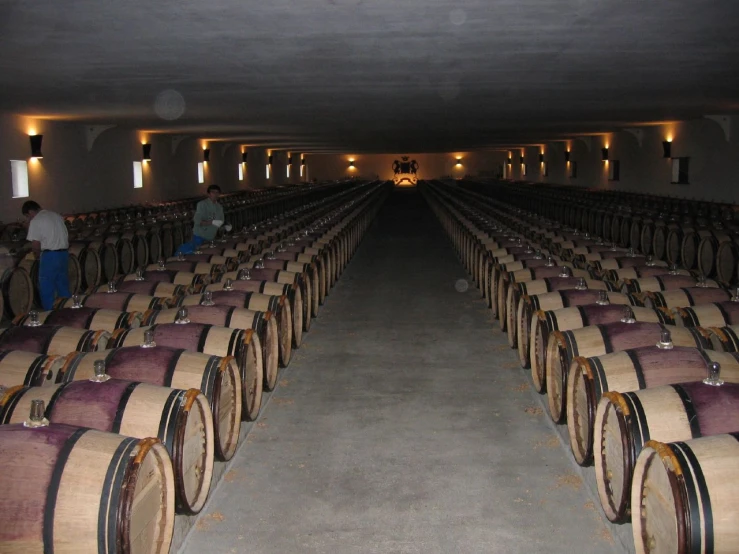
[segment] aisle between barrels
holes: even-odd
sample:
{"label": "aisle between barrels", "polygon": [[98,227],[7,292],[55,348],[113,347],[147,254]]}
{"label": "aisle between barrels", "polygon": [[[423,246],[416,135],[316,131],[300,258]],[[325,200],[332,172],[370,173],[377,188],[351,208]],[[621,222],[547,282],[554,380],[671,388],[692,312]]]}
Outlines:
{"label": "aisle between barrels", "polygon": [[417,191],[398,191],[388,200],[355,257],[328,297],[316,324],[280,380],[280,384],[193,528],[181,552],[248,552],[268,553],[343,552],[414,553],[486,552],[611,553],[628,551],[612,534],[582,479],[582,474],[551,425],[505,337],[492,322],[477,290],[470,284],[444,235]]}

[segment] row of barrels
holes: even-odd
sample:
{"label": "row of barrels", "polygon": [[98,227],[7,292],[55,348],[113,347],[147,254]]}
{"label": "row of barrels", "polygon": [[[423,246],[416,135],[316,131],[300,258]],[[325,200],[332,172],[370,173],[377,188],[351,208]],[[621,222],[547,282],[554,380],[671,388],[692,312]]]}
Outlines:
{"label": "row of barrels", "polygon": [[[521,212],[512,217],[510,207],[485,203],[480,197],[436,185],[425,189],[428,200],[454,242],[462,260],[487,298],[484,276],[479,273],[481,255],[491,261],[490,272],[499,274],[499,289],[507,288],[506,301],[496,307],[501,327],[507,331],[510,345],[517,348],[522,367],[531,367],[532,384],[538,392],[546,393],[549,414],[555,422],[567,424],[573,458],[581,465],[594,464],[599,497],[606,517],[617,524],[631,520],[637,552],[736,552],[739,509],[735,500],[739,485],[739,443],[739,298],[714,282],[658,265],[630,265],[628,269],[653,272],[650,277],[636,277],[640,286],[634,287],[631,276],[612,280],[614,268],[602,273],[601,263],[621,259],[591,260],[581,270],[551,253],[544,242],[529,240],[537,234],[521,233],[521,222],[535,228],[536,218]],[[511,264],[544,259],[544,265],[511,271]],[[506,258],[528,250],[540,254],[521,260]]]}
{"label": "row of barrels", "polygon": [[[70,231],[69,283],[72,294],[93,290],[102,283],[107,283],[121,274],[130,274],[134,270],[173,256],[177,248],[192,237],[192,223],[191,214],[174,212],[174,220],[136,220],[101,222],[100,214],[86,214],[76,219],[83,218],[87,223]],[[40,305],[38,286],[38,263],[30,255],[20,259],[18,255],[24,243],[20,238],[16,241],[0,243],[0,283],[3,293],[2,301],[6,315],[11,318],[26,312],[34,305]],[[330,190],[338,194],[310,203],[304,200],[306,206],[316,208],[323,202],[336,201],[340,194],[350,194],[357,183],[335,185],[323,185],[322,189]],[[313,198],[317,192],[314,187],[295,188],[290,196],[299,199],[301,194],[307,199]],[[262,235],[267,225],[254,226],[248,230],[255,237]],[[235,216],[233,210],[226,207],[227,217]],[[280,219],[276,217],[267,222],[271,224]],[[281,217],[291,217],[292,212]]]}
{"label": "row of barrels", "polygon": [[[689,270],[697,270],[707,277],[714,277],[726,285],[737,283],[739,261],[739,225],[734,207],[723,205],[713,210],[714,218],[699,216],[691,217],[646,209],[644,195],[630,194],[628,200],[630,208],[625,210],[616,209],[613,198],[601,198],[604,192],[595,190],[561,190],[557,187],[532,185],[512,187],[504,183],[484,184],[463,181],[462,186],[491,198],[507,198],[513,205],[527,209],[533,205],[540,209],[536,212],[569,227],[580,229],[583,233],[626,248],[632,248],[641,253],[672,264],[678,264]],[[626,197],[620,197],[617,202],[626,202]]]}
{"label": "row of barrels", "polygon": [[[319,306],[311,304],[313,285],[323,292],[315,296],[321,303],[351,257],[389,190],[377,184],[360,187],[350,201],[335,205],[304,230],[283,236],[277,227],[271,230],[281,243],[265,242],[263,248],[277,250],[271,259],[246,258],[235,278],[213,283],[213,272],[197,273],[164,267],[122,277],[91,293],[58,300],[55,310],[18,315],[11,327],[0,329],[0,463],[5,470],[0,475],[0,550],[169,552],[176,514],[195,514],[202,508],[211,489],[214,463],[231,459],[240,441],[242,421],[253,421],[258,416],[263,390],[272,390],[278,381],[277,366],[289,364],[291,348],[297,346],[310,325],[292,317],[292,305],[304,315],[301,291],[308,290],[308,319],[315,317]],[[318,251],[309,263],[277,259],[288,251],[279,245],[309,241]],[[171,262],[201,264],[191,269],[204,270],[206,262]],[[300,322],[301,339],[291,333]]]}

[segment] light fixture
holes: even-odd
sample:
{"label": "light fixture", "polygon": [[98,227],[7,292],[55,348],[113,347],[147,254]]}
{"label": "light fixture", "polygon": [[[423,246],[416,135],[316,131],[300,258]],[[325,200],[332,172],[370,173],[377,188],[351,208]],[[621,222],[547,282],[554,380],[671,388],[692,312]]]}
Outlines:
{"label": "light fixture", "polygon": [[349,163],[349,167],[350,169],[354,169],[355,167],[354,160],[350,160]]}
{"label": "light fixture", "polygon": [[524,155],[521,155],[520,158],[520,163],[523,164],[525,163],[525,159]]}
{"label": "light fixture", "polygon": [[456,160],[456,165],[457,167],[461,167],[462,165],[462,159],[461,157],[457,157]]}
{"label": "light fixture", "polygon": [[249,152],[246,151],[242,152],[242,163],[246,164],[247,162],[248,157],[248,153]]}
{"label": "light fixture", "polygon": [[271,166],[273,162],[273,156],[271,153],[268,157],[268,164]]}
{"label": "light fixture", "polygon": [[507,163],[508,165],[512,165],[512,157],[509,156],[507,159]]}
{"label": "light fixture", "polygon": [[544,163],[544,153],[540,153],[539,155],[539,159],[540,163]]}
{"label": "light fixture", "polygon": [[292,165],[293,161],[293,157],[294,156],[290,155],[288,157],[288,164]]}
{"label": "light fixture", "polygon": [[205,162],[209,162],[210,160],[210,149],[206,148],[207,149],[203,149],[203,161]]}
{"label": "light fixture", "polygon": [[32,135],[29,137],[30,141],[31,151],[31,158],[36,159],[43,159],[42,148],[43,135],[38,134],[36,135]]}
{"label": "light fixture", "polygon": [[142,160],[148,162],[152,161],[151,160],[151,144],[149,143],[143,143],[142,146]]}
{"label": "light fixture", "polygon": [[609,151],[608,147],[605,147],[601,149],[602,155],[602,160],[604,161],[608,161],[609,159]]}
{"label": "light fixture", "polygon": [[663,150],[663,158],[671,158],[671,141],[667,140],[662,142]]}
{"label": "light fixture", "polygon": [[565,151],[564,156],[564,158],[566,162],[570,162],[571,154],[572,153],[568,150],[569,151]]}

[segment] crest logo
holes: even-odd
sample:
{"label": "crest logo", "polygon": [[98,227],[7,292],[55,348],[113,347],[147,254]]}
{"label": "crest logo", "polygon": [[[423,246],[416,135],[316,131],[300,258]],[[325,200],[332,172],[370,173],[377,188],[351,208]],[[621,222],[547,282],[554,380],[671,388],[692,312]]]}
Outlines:
{"label": "crest logo", "polygon": [[394,173],[394,184],[397,186],[404,184],[412,185],[416,185],[418,180],[418,171],[419,165],[416,160],[409,160],[409,156],[401,156],[401,161],[395,160],[392,165]]}

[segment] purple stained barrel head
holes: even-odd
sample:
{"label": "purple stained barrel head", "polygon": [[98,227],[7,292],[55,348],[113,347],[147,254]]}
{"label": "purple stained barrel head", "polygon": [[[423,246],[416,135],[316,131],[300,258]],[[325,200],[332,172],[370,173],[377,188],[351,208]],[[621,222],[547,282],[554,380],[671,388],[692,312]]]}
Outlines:
{"label": "purple stained barrel head", "polygon": [[[656,323],[647,323],[643,322],[629,323],[614,322],[600,326],[605,343],[610,346],[608,352],[614,352],[655,344],[660,341],[662,329],[661,325]],[[623,306],[618,306],[623,314]]]}
{"label": "purple stained barrel head", "polygon": [[[642,266],[647,267],[643,264],[646,264],[646,258],[642,256],[635,256],[631,257],[619,256],[621,257],[612,258],[617,261],[620,268],[630,268],[638,266]],[[665,272],[665,268],[662,268],[663,272]]]}
{"label": "purple stained barrel head", "polygon": [[[213,291],[212,297],[213,301],[217,304],[241,308],[246,307],[249,302],[252,292],[241,290],[235,290],[231,291]],[[239,282],[247,283],[250,281],[240,281]]]}
{"label": "purple stained barrel head", "polygon": [[[165,324],[159,324],[153,327],[154,331],[154,340],[158,345],[167,346],[174,348],[182,348],[187,350],[200,351],[199,346],[204,333],[207,333],[210,326],[205,324],[193,323],[185,325],[181,325],[174,323],[169,323]],[[147,351],[151,349],[141,349]]]}
{"label": "purple stained barrel head", "polygon": [[127,380],[111,379],[105,382],[77,381],[67,384],[58,396],[52,406],[49,415],[50,422],[93,428],[101,431],[118,432],[114,427],[117,413],[122,400],[132,382]]}
{"label": "purple stained barrel head", "polygon": [[135,346],[124,347],[111,350],[106,360],[106,372],[111,378],[133,381],[139,381],[162,386],[169,386],[168,372],[173,369],[184,349],[158,344],[157,347],[146,349]]}
{"label": "purple stained barrel head", "polygon": [[149,281],[132,281],[121,281],[117,286],[119,292],[134,293],[149,296],[154,296],[157,288],[157,283]]}
{"label": "purple stained barrel head", "polygon": [[194,272],[198,262],[192,261],[172,261],[167,263],[167,269],[170,270],[180,272]]}
{"label": "purple stained barrel head", "polygon": [[693,409],[696,415],[700,431],[703,436],[735,432],[739,432],[739,384],[727,383],[720,386],[710,386],[700,381],[689,383],[682,383],[678,386],[687,393]]}
{"label": "purple stained barrel head", "polygon": [[85,299],[85,307],[91,308],[115,310],[120,311],[124,311],[132,293],[126,292],[116,292],[114,293],[95,293],[88,295]]}
{"label": "purple stained barrel head", "polygon": [[617,304],[599,305],[593,304],[579,306],[579,310],[583,318],[583,326],[606,324],[619,322],[624,315],[625,306]]}
{"label": "purple stained barrel head", "polygon": [[263,280],[272,282],[276,282],[279,276],[279,270],[269,269],[249,269],[250,273],[251,279],[258,280]]}
{"label": "purple stained barrel head", "polygon": [[586,290],[566,289],[568,290],[561,290],[559,293],[563,303],[563,307],[571,307],[589,304],[597,302],[600,296],[601,291],[592,289]]}
{"label": "purple stained barrel head", "polygon": [[145,271],[143,276],[145,281],[156,282],[160,282],[171,283],[173,282],[178,271],[168,269],[161,271],[156,270],[152,271]]}

